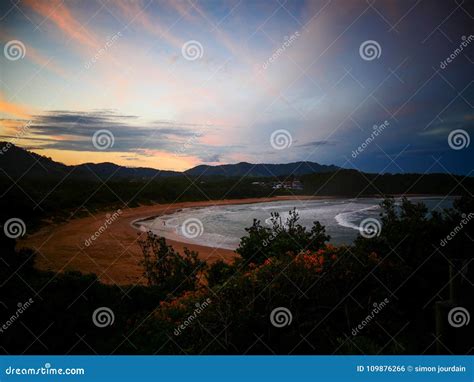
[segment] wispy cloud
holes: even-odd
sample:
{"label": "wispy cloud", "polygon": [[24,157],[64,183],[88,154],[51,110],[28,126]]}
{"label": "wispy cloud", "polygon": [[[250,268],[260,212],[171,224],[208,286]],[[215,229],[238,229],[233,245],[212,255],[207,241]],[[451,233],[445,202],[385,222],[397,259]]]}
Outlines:
{"label": "wispy cloud", "polygon": [[44,20],[48,20],[52,22],[67,36],[83,45],[92,49],[97,49],[101,46],[99,41],[88,28],[84,28],[82,24],[76,19],[64,1],[58,0],[54,0],[46,2],[39,0],[24,0],[25,4],[44,18]]}
{"label": "wispy cloud", "polygon": [[[462,128],[471,134],[473,83],[470,47],[458,56],[452,66],[436,74],[434,70],[470,31],[469,7],[466,3],[439,2],[429,7],[388,0],[367,3],[363,1],[292,1],[284,2],[237,0],[211,2],[182,0],[113,0],[63,1],[24,0],[1,21],[0,41],[20,40],[26,47],[26,56],[14,62],[1,55],[2,77],[0,108],[3,137],[14,135],[17,128],[31,119],[32,124],[20,144],[41,149],[72,164],[96,155],[94,160],[123,160],[133,164],[150,163],[159,167],[165,162],[169,168],[204,162],[264,161],[273,162],[308,160],[341,165],[356,145],[366,140],[374,124],[389,120],[393,125],[355,163],[373,171],[384,167],[376,156],[410,145],[426,152],[447,146],[446,138],[453,129]],[[116,139],[111,151],[93,152],[91,138],[98,129],[109,129]],[[358,47],[366,40],[377,40],[381,47],[381,57],[369,62],[361,58]],[[271,133],[279,129],[290,131],[293,144],[286,150],[274,150],[270,143]],[[187,61],[182,53],[183,44],[190,40],[197,40],[203,47],[202,58]],[[466,168],[472,145],[465,150],[445,153],[452,162]],[[450,22],[438,24],[449,14]]]}
{"label": "wispy cloud", "polygon": [[310,148],[322,146],[333,146],[337,145],[337,142],[333,141],[326,140],[323,140],[319,141],[314,141],[306,143],[298,144],[295,146],[300,147],[310,147]]}
{"label": "wispy cloud", "polygon": [[179,49],[180,52],[183,42],[183,41],[170,31],[170,28],[165,26],[158,16],[154,15],[152,18],[147,12],[147,8],[154,2],[149,2],[144,6],[137,1],[117,1],[113,3],[120,11],[122,15],[126,19],[128,24],[131,24],[142,28],[152,35],[161,39],[172,46]]}
{"label": "wispy cloud", "polygon": [[[112,110],[103,110],[88,112],[66,111],[51,111],[43,114],[31,116],[31,123],[29,127],[29,135],[24,141],[42,142],[39,147],[46,149],[85,151],[95,150],[91,140],[95,132],[102,129],[110,131],[114,137],[114,145],[109,151],[130,152],[144,150],[157,150],[174,152],[191,137],[195,137],[197,128],[202,130],[209,129],[208,125],[191,124],[175,122],[167,120],[161,121],[157,120],[146,123],[137,116],[121,114]],[[189,153],[196,152],[204,148],[197,138],[189,148]]]}
{"label": "wispy cloud", "polygon": [[2,113],[20,118],[24,119],[28,119],[30,116],[30,112],[28,107],[12,102],[5,100],[4,96],[0,91],[0,113]]}

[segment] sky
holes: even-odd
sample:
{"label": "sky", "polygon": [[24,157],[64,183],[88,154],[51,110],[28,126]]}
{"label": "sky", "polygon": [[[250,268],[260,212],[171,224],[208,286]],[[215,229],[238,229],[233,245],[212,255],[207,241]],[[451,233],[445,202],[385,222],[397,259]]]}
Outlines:
{"label": "sky", "polygon": [[311,161],[371,172],[411,173],[448,172],[472,176],[474,121],[474,33],[473,29],[474,1],[321,0],[222,0],[218,1],[174,0],[72,1],[4,0],[0,6],[0,139],[68,164],[111,162],[131,167],[150,167],[169,170],[184,170],[200,164],[250,163],[281,163]]}

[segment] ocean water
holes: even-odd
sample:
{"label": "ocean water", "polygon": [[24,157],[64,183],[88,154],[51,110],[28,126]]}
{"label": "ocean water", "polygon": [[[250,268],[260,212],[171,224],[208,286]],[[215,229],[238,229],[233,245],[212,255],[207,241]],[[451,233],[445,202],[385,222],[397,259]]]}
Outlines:
{"label": "ocean water", "polygon": [[[326,231],[331,237],[330,242],[336,244],[350,244],[358,234],[361,221],[367,218],[378,218],[381,211],[380,204],[383,199],[375,198],[369,198],[347,199],[339,198],[335,199],[297,201],[281,201],[261,203],[205,207],[201,208],[186,208],[171,214],[133,223],[143,230],[150,231],[169,239],[212,247],[231,249],[237,248],[241,237],[246,235],[245,228],[251,226],[253,219],[259,219],[263,225],[270,224],[271,212],[279,212],[285,222],[289,210],[296,208],[300,217],[299,223],[311,229],[313,221],[317,220],[326,227]],[[441,210],[452,206],[454,198],[434,197],[412,197],[408,199],[414,202],[423,202],[431,210]],[[400,199],[395,199],[396,203],[400,205]]]}

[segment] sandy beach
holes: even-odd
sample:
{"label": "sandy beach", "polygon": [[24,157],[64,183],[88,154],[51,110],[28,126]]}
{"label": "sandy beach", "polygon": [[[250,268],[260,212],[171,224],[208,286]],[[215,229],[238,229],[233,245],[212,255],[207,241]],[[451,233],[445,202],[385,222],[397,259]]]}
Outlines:
{"label": "sandy beach", "polygon": [[[110,215],[117,211],[104,211],[88,217],[73,219],[67,222],[55,225],[46,225],[38,231],[26,237],[18,243],[18,248],[26,247],[35,250],[37,254],[35,266],[40,269],[58,272],[71,271],[80,271],[85,274],[95,273],[103,283],[123,285],[132,284],[145,284],[147,280],[143,279],[143,269],[140,263],[142,255],[138,240],[143,233],[132,226],[132,222],[138,219],[172,213],[179,209],[193,207],[203,207],[217,205],[257,203],[271,201],[321,199],[321,197],[289,196],[280,197],[209,201],[149,205],[126,209],[114,219],[98,237],[87,245],[86,241],[103,227],[107,219],[112,220]],[[182,252],[184,247],[199,252],[200,258],[210,263],[219,260],[230,261],[237,255],[231,250],[182,243],[177,241],[167,240],[168,244],[173,246],[175,250]]]}

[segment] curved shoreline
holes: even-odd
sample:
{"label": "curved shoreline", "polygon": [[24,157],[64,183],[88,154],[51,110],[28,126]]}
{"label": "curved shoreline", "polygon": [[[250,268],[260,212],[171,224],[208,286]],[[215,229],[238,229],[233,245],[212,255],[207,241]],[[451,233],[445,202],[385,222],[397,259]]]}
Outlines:
{"label": "curved shoreline", "polygon": [[[150,217],[173,213],[182,208],[201,207],[235,204],[246,204],[288,200],[312,200],[330,199],[333,197],[293,196],[281,196],[269,198],[255,198],[161,204],[142,206],[122,210],[119,216],[109,225],[104,224],[108,217],[116,211],[100,212],[87,217],[74,219],[57,225],[48,225],[18,242],[18,248],[31,248],[37,252],[35,263],[36,268],[57,272],[72,271],[79,271],[85,274],[95,273],[101,282],[109,284],[125,285],[146,283],[140,263],[142,255],[137,239],[144,234],[132,226],[133,221],[144,220],[146,216]],[[218,260],[230,261],[237,255],[231,250],[181,242],[167,239],[167,243],[181,254],[186,247],[199,253],[199,258],[207,262],[212,263]],[[99,232],[101,234],[87,246],[86,241]]]}
{"label": "curved shoreline", "polygon": [[[174,213],[180,209],[205,207],[234,204],[247,204],[291,200],[318,200],[339,199],[335,196],[278,196],[269,198],[230,199],[226,200],[171,203],[165,204],[146,205],[122,210],[117,218],[117,211],[101,211],[87,217],[75,218],[65,223],[45,225],[34,233],[25,237],[18,241],[17,248],[30,248],[38,252],[34,263],[38,269],[56,272],[73,271],[79,271],[85,274],[95,273],[100,281],[107,284],[126,285],[145,284],[147,280],[143,276],[144,269],[141,265],[142,255],[138,240],[144,233],[132,226],[133,222]],[[206,246],[198,244],[185,243],[178,240],[166,239],[167,244],[172,246],[177,251],[182,253],[185,248],[198,252],[199,258],[209,263],[219,260],[230,261],[237,256],[234,250]],[[405,196],[420,197],[426,196],[413,194]],[[113,220],[109,225],[105,222]],[[435,194],[427,197],[436,197]]]}

